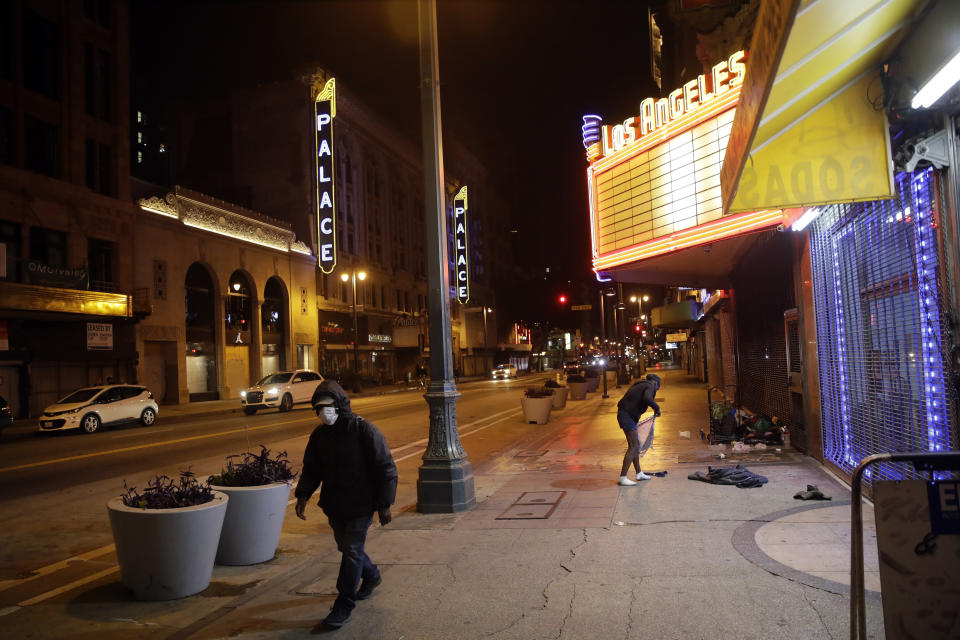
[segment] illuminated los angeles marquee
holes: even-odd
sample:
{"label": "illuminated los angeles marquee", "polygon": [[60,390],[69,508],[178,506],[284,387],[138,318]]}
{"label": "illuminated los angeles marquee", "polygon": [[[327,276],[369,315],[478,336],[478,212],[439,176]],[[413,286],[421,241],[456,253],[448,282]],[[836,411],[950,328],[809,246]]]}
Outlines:
{"label": "illuminated los angeles marquee", "polygon": [[660,99],[647,98],[640,103],[640,114],[615,125],[603,125],[600,115],[583,116],[582,135],[589,162],[587,173],[593,265],[596,272],[720,238],[749,232],[779,222],[782,217],[781,211],[764,211],[733,217],[723,216],[720,174],[728,140],[745,73],[745,52],[739,51],[713,67],[710,73],[701,75]]}
{"label": "illuminated los angeles marquee", "polygon": [[588,152],[587,157],[591,162],[621,150],[648,135],[664,129],[672,123],[678,123],[685,115],[687,121],[702,107],[709,105],[712,101],[726,97],[728,93],[742,85],[745,71],[745,51],[737,51],[726,60],[714,65],[709,75],[702,74],[670,93],[667,98],[656,99],[646,98],[640,103],[640,114],[629,118],[616,125],[602,125],[599,116],[592,115],[584,116],[584,125],[582,129],[584,145]]}
{"label": "illuminated los angeles marquee", "polygon": [[315,98],[316,155],[318,256],[318,266],[323,273],[331,273],[336,265],[336,227],[334,183],[333,124],[336,113],[335,79],[330,77]]}
{"label": "illuminated los angeles marquee", "polygon": [[469,275],[467,229],[467,212],[468,208],[467,191],[467,186],[463,186],[454,197],[453,203],[455,231],[454,235],[455,241],[455,259],[456,289],[458,303],[465,304],[469,301]]}

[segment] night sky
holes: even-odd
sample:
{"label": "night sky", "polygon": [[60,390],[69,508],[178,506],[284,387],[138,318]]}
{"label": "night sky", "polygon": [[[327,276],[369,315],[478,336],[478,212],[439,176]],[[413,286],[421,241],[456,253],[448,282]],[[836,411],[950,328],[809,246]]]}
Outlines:
{"label": "night sky", "polygon": [[[548,268],[561,279],[590,280],[584,149],[580,137],[580,116],[594,112],[613,122],[635,115],[640,99],[656,94],[649,72],[647,2],[589,0],[440,0],[438,5],[441,93],[444,136],[457,138],[485,162],[491,178],[511,205],[518,229],[515,259],[533,274]],[[415,0],[281,2],[137,1],[131,3],[134,91],[205,99],[231,88],[286,78],[309,63],[328,69],[416,145],[420,144],[420,103],[417,37],[417,4]]]}

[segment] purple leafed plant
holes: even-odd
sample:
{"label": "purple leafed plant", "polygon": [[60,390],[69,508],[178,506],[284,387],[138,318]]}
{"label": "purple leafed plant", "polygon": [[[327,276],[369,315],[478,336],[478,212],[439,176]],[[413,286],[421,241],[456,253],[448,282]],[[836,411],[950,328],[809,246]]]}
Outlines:
{"label": "purple leafed plant", "polygon": [[166,475],[160,475],[148,483],[143,492],[138,492],[136,487],[128,487],[124,481],[125,494],[121,496],[124,506],[147,509],[168,509],[201,505],[214,500],[213,491],[208,483],[200,483],[192,471],[181,471],[178,483]]}
{"label": "purple leafed plant", "polygon": [[530,387],[525,390],[525,396],[529,398],[543,398],[550,397],[554,395],[554,391],[552,389],[545,387]]}
{"label": "purple leafed plant", "polygon": [[554,389],[559,388],[563,385],[552,379],[548,379],[544,384],[544,387],[550,388]]}
{"label": "purple leafed plant", "polygon": [[286,451],[279,452],[275,457],[271,458],[270,451],[261,444],[261,451],[258,455],[250,452],[228,456],[226,468],[219,474],[211,476],[208,480],[210,484],[218,486],[241,487],[257,486],[281,482],[290,482],[296,477],[296,473],[291,469]]}

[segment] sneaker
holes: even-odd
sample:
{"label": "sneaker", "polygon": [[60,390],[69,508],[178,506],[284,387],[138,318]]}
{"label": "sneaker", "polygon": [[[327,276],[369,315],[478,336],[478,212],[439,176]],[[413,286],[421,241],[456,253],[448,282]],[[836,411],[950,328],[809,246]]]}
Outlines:
{"label": "sneaker", "polygon": [[382,577],[379,575],[370,579],[364,579],[361,584],[357,592],[356,597],[357,600],[363,600],[371,597],[374,589],[382,583]]}
{"label": "sneaker", "polygon": [[636,480],[639,481],[649,480],[652,477],[648,475],[641,472],[636,473]]}
{"label": "sneaker", "polygon": [[637,483],[631,480],[626,476],[621,476],[619,480],[618,484],[622,486],[632,486],[637,484]]}
{"label": "sneaker", "polygon": [[343,607],[334,606],[329,613],[323,620],[326,625],[333,628],[338,628],[344,625],[351,618],[351,611]]}

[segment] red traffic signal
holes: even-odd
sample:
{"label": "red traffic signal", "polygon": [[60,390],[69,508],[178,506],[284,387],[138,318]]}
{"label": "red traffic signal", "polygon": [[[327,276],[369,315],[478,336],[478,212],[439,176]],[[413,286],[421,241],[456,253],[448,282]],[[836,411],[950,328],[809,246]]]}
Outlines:
{"label": "red traffic signal", "polygon": [[560,304],[564,304],[567,302],[567,298],[566,296],[561,294],[558,298],[558,300]]}
{"label": "red traffic signal", "polygon": [[641,326],[638,324],[639,325],[635,325],[635,330],[636,332],[640,332],[641,330]]}

